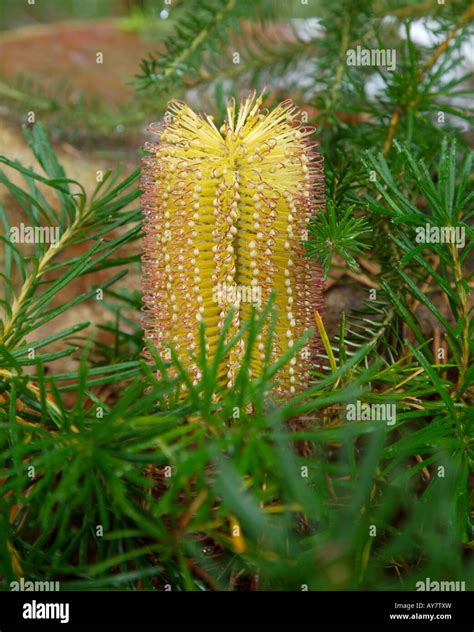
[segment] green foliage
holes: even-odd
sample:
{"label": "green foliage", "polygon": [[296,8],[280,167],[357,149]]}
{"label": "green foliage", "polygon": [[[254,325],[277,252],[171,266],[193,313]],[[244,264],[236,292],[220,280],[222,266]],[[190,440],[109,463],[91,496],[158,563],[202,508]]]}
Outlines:
{"label": "green foliage", "polygon": [[228,20],[236,4],[236,0],[227,0],[224,4],[220,3],[209,4],[203,3],[199,4],[200,11],[188,14],[180,20],[173,35],[165,41],[166,49],[166,55],[157,58],[153,57],[142,62],[143,75],[141,79],[141,87],[146,88],[153,84],[161,90],[166,90],[181,83],[185,71],[198,72],[201,64],[201,54],[207,43],[210,49],[217,53],[218,46],[222,41],[222,34],[227,32]]}
{"label": "green foliage", "polygon": [[[14,197],[26,215],[31,227],[58,229],[59,240],[51,244],[44,240],[36,240],[34,253],[25,259],[12,238],[12,225],[4,207],[0,205],[0,217],[5,231],[1,238],[3,246],[5,272],[2,276],[6,285],[5,297],[0,304],[6,316],[0,323],[0,339],[6,349],[26,352],[25,337],[63,312],[94,295],[96,288],[92,287],[89,291],[58,307],[48,307],[57,294],[77,277],[104,269],[110,265],[110,258],[125,242],[137,238],[140,233],[140,209],[126,210],[127,206],[139,196],[139,191],[133,185],[138,179],[139,171],[133,173],[117,185],[117,174],[106,173],[89,201],[82,184],[68,178],[53,152],[42,127],[38,125],[31,131],[25,128],[25,135],[39,164],[46,174],[46,178],[8,158],[0,157],[0,162],[20,173],[25,180],[25,189],[20,188],[4,173],[0,173],[0,181]],[[72,246],[86,242],[93,242],[82,256],[58,260],[57,254],[68,251]],[[50,188],[56,196],[60,205],[59,213],[54,210],[40,188],[40,184]],[[22,283],[18,293],[12,285],[13,267],[17,267]],[[117,236],[108,236],[113,230],[131,224],[128,231]]]}
{"label": "green foliage", "polygon": [[[140,292],[120,285],[126,270],[138,263],[138,256],[124,256],[120,247],[140,237],[140,210],[136,208],[138,174],[108,174],[91,196],[63,171],[41,126],[24,130],[38,167],[30,168],[2,156],[0,162],[10,169],[0,175],[0,183],[9,191],[8,204],[0,208],[3,293],[0,298],[0,586],[5,589],[14,578],[60,579],[62,589],[96,589],[251,590],[414,589],[418,579],[465,581],[469,590],[474,582],[472,500],[472,479],[474,422],[472,284],[472,188],[471,159],[460,121],[469,117],[469,108],[458,98],[465,96],[463,81],[445,76],[457,63],[466,34],[468,4],[461,2],[431,7],[441,44],[424,48],[413,43],[412,21],[419,16],[419,6],[339,1],[318,8],[324,30],[321,39],[297,37],[290,43],[267,32],[257,41],[246,41],[240,66],[227,63],[230,42],[241,41],[243,18],[264,28],[293,9],[274,3],[205,3],[192,2],[179,6],[177,35],[161,58],[144,61],[140,83],[155,104],[155,119],[168,95],[182,96],[189,85],[200,86],[199,103],[221,112],[227,95],[261,88],[277,71],[282,86],[313,115],[326,165],[327,207],[309,226],[308,252],[331,278],[335,253],[357,289],[365,282],[371,288],[362,306],[355,301],[346,315],[336,304],[339,322],[330,332],[310,389],[283,403],[271,397],[278,370],[303,345],[302,341],[255,380],[248,379],[249,354],[257,333],[265,326],[268,347],[272,333],[272,302],[261,317],[254,315],[232,342],[222,334],[215,359],[200,350],[201,382],[193,384],[174,353],[167,363],[152,350],[144,355]],[[344,50],[359,45],[376,47],[378,43],[398,49],[396,71],[347,67]],[[40,243],[29,249],[8,238],[19,206],[32,226],[59,227],[61,238],[56,249]],[[96,295],[95,272],[107,278],[100,283],[109,320],[98,326],[84,321],[61,327],[61,317]],[[248,348],[234,389],[223,394],[218,385],[218,365],[243,336]],[[395,419],[350,420],[349,411],[356,403],[396,409]],[[464,230],[465,246],[427,239],[426,228]],[[89,274],[89,289],[64,301],[61,293]],[[364,87],[378,73],[381,89],[370,97]],[[301,61],[311,70],[301,87]],[[382,18],[395,12],[397,29]],[[444,124],[437,121],[439,110],[447,114]],[[138,104],[129,117],[141,115]]]}
{"label": "green foliage", "polygon": [[371,231],[364,217],[354,218],[351,206],[347,206],[343,212],[338,212],[332,200],[329,200],[324,211],[318,214],[311,222],[309,226],[310,238],[306,244],[308,255],[319,259],[322,263],[325,277],[327,277],[331,263],[333,254],[337,253],[342,256],[351,270],[355,270],[358,266],[355,256],[362,252],[365,244],[362,240],[367,238]]}

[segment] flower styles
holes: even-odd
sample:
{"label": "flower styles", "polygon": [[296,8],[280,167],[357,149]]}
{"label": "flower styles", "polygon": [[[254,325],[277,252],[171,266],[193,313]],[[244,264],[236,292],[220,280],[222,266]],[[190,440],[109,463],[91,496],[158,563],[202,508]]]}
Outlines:
{"label": "flower styles", "polygon": [[[145,231],[143,263],[144,325],[146,334],[160,354],[167,358],[167,345],[172,345],[196,384],[200,378],[200,370],[195,360],[199,350],[199,322],[205,322],[205,344],[208,357],[213,358],[230,306],[234,308],[228,339],[236,334],[254,309],[261,311],[274,291],[277,313],[270,359],[275,360],[289,349],[314,324],[314,311],[322,305],[322,275],[319,267],[304,254],[308,220],[324,203],[322,160],[311,140],[313,129],[302,126],[298,109],[288,100],[269,112],[261,109],[262,99],[254,94],[237,106],[233,101],[228,104],[226,121],[218,129],[212,117],[196,113],[183,102],[172,101],[165,119],[171,119],[157,133],[159,140],[146,146],[149,155],[144,159],[143,180],[144,227]],[[286,396],[306,387],[319,349],[319,339],[315,336],[279,371],[277,392]],[[230,351],[219,369],[219,379],[223,385],[232,388],[241,363],[245,343],[242,338]],[[265,360],[266,325],[258,334],[252,353],[250,368],[252,377],[260,374]]]}

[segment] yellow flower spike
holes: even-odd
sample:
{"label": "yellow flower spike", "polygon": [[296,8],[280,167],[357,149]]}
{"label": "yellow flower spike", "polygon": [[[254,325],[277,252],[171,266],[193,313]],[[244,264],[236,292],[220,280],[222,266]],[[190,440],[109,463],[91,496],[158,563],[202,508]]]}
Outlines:
{"label": "yellow flower spike", "polygon": [[[172,345],[196,384],[200,378],[200,372],[193,359],[199,348],[199,321],[206,323],[206,347],[209,358],[213,358],[219,336],[230,307],[235,309],[228,340],[236,333],[250,316],[253,305],[260,312],[274,290],[278,315],[271,356],[272,361],[287,350],[314,324],[313,313],[322,306],[322,275],[319,267],[305,256],[304,242],[307,238],[307,225],[311,215],[324,206],[324,186],[321,159],[310,139],[314,129],[302,127],[297,107],[287,100],[270,112],[262,109],[262,97],[254,94],[237,107],[233,100],[228,103],[226,119],[218,130],[211,116],[195,114],[184,102],[171,101],[167,118],[172,120],[157,133],[159,142],[147,144],[143,171],[145,232],[143,289],[145,306],[144,329],[159,353],[169,359],[167,345]],[[316,334],[279,374],[279,394],[288,395],[306,387],[310,377],[309,371],[319,349],[319,338]],[[232,349],[218,375],[221,383],[232,388],[245,349],[242,341]],[[265,329],[258,336],[251,362],[251,374],[256,377],[263,370]]]}

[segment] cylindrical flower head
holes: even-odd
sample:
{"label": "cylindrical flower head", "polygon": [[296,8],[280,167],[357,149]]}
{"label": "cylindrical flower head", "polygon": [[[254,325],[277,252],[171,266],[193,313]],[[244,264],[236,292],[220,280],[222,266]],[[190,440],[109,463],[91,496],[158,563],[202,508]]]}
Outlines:
{"label": "cylindrical flower head", "polygon": [[[237,108],[233,102],[227,107],[227,118],[219,130],[210,116],[196,114],[184,102],[172,101],[165,119],[171,120],[157,132],[159,141],[145,146],[150,155],[145,158],[143,171],[145,230],[143,266],[144,329],[159,353],[166,359],[168,344],[173,347],[196,383],[201,377],[195,358],[199,352],[199,322],[205,322],[207,356],[213,359],[217,342],[230,308],[235,310],[227,339],[231,338],[250,316],[253,307],[261,312],[274,290],[277,314],[270,359],[275,360],[289,349],[314,323],[314,311],[322,307],[322,275],[319,266],[305,256],[308,220],[324,203],[324,186],[321,159],[310,139],[314,129],[302,126],[297,108],[287,100],[270,112],[261,109],[262,99],[252,95]],[[316,334],[278,373],[278,393],[288,395],[306,387],[319,347]],[[222,384],[232,388],[244,351],[244,339],[232,349],[220,368],[219,378]],[[262,329],[254,346],[250,370],[253,376],[259,375],[265,360],[266,329]]]}

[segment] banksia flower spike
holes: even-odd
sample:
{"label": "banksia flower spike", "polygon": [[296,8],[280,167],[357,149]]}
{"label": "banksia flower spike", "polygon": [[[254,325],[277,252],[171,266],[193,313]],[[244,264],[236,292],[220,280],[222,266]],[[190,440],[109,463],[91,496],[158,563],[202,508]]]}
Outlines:
{"label": "banksia flower spike", "polygon": [[[314,311],[322,306],[322,275],[319,267],[305,256],[304,242],[307,238],[307,223],[313,213],[324,204],[324,187],[321,160],[311,141],[312,128],[302,127],[297,108],[287,100],[270,112],[261,109],[262,98],[254,95],[237,107],[233,102],[228,105],[226,121],[218,128],[210,116],[198,115],[182,102],[172,101],[165,119],[171,120],[158,131],[158,143],[148,143],[143,173],[145,227],[143,288],[145,309],[144,329],[159,353],[167,358],[167,344],[174,348],[195,382],[202,377],[194,359],[199,349],[199,322],[204,321],[208,357],[212,358],[230,306],[234,308],[228,339],[237,332],[255,309],[261,311],[274,291],[277,319],[273,337],[272,361],[282,355],[314,324]],[[278,393],[288,395],[306,387],[319,349],[318,339],[315,335],[280,371]],[[232,387],[240,365],[245,343],[243,338],[232,350],[221,367],[219,378],[223,386]],[[252,376],[260,375],[265,358],[263,329],[257,337],[250,368]]]}

